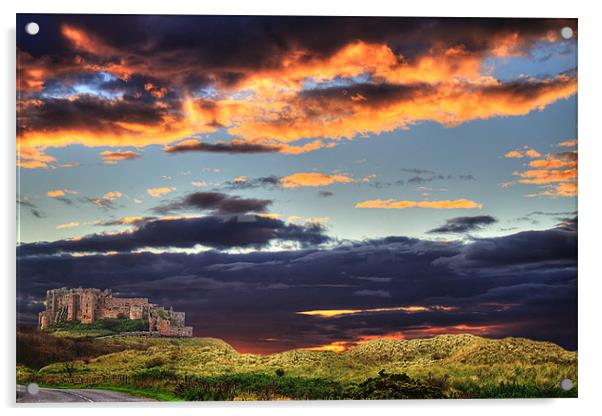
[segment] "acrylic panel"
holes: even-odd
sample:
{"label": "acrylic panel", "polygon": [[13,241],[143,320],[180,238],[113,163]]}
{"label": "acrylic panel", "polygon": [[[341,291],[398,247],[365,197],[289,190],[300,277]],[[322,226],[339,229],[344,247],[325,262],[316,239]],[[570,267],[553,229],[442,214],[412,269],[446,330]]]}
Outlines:
{"label": "acrylic panel", "polygon": [[577,397],[577,19],[374,17],[19,14],[17,18],[17,170],[18,174],[17,315],[17,402],[317,400]]}

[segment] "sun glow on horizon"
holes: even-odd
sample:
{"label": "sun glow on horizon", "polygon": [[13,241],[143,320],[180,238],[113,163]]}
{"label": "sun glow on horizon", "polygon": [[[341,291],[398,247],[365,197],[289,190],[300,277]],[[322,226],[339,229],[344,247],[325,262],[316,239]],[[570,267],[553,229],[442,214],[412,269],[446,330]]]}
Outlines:
{"label": "sun glow on horizon", "polygon": [[424,306],[418,305],[411,305],[409,306],[389,307],[365,309],[344,309],[322,310],[313,310],[296,312],[298,314],[303,315],[316,316],[324,318],[329,318],[366,313],[377,313],[398,311],[408,313],[428,312],[435,311],[442,311],[446,312],[456,310],[456,307],[437,305]]}

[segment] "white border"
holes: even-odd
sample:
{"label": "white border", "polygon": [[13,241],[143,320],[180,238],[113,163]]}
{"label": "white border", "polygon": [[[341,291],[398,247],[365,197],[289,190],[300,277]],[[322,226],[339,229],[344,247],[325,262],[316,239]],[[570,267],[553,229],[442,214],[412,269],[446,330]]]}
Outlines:
{"label": "white border", "polygon": [[[2,162],[4,200],[1,207],[5,221],[0,251],[4,265],[2,311],[4,335],[1,342],[2,372],[0,393],[9,412],[14,412],[15,302],[15,147],[14,143],[15,127],[15,13],[108,13],[151,14],[269,14],[292,15],[366,15],[496,17],[579,17],[579,129],[580,143],[579,218],[580,222],[579,249],[579,399],[551,400],[510,400],[367,402],[212,403],[178,405],[164,404],[143,408],[144,415],[202,412],[207,413],[259,415],[270,414],[304,415],[333,413],[364,414],[373,408],[381,414],[398,414],[402,412],[438,413],[449,415],[489,414],[494,415],[530,411],[548,415],[591,414],[599,403],[602,371],[600,364],[600,314],[601,278],[598,264],[602,226],[599,201],[600,186],[596,181],[602,178],[598,158],[602,156],[600,127],[600,83],[602,24],[597,2],[560,1],[530,2],[523,0],[505,0],[501,2],[479,2],[466,0],[440,1],[426,0],[409,2],[378,0],[360,2],[312,0],[293,2],[270,0],[257,1],[227,0],[194,3],[189,0],[147,0],[138,3],[119,0],[104,0],[100,2],[86,2],[79,0],[55,0],[47,2],[21,0],[16,4],[0,3],[4,38],[1,57],[3,74],[0,80],[3,93],[1,116],[4,129]],[[26,414],[55,413],[75,414],[84,411],[87,415],[124,414],[131,413],[135,406],[120,404],[109,406],[85,406],[64,408],[60,405],[49,408],[21,407],[20,411]]]}

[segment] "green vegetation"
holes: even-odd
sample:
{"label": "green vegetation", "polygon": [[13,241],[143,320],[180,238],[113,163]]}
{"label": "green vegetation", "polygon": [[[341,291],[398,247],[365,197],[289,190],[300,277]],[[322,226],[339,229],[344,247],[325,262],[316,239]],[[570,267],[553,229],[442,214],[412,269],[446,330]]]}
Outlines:
{"label": "green vegetation", "polygon": [[90,336],[94,337],[112,335],[127,332],[132,332],[143,331],[148,329],[143,320],[132,320],[125,318],[106,318],[94,322],[91,324],[83,324],[77,321],[69,321],[50,325],[45,331],[51,333],[56,336],[71,337],[81,337]]}
{"label": "green vegetation", "polygon": [[31,374],[43,367],[53,363],[59,363],[77,360],[88,362],[95,357],[126,350],[136,350],[145,349],[148,345],[132,342],[124,343],[122,339],[116,339],[105,342],[88,337],[72,338],[58,337],[27,327],[18,327],[17,332],[17,343],[16,347],[18,368],[17,374]]}
{"label": "green vegetation", "polygon": [[344,397],[349,399],[358,400],[366,399],[370,400],[389,399],[434,399],[447,398],[440,387],[428,383],[413,379],[405,374],[386,374],[384,370],[380,370],[377,377],[370,378],[356,385],[351,385],[345,393]]}
{"label": "green vegetation", "polygon": [[[118,386],[186,400],[248,400],[311,399],[443,397],[457,398],[516,397],[577,397],[577,354],[563,349],[555,344],[515,338],[492,340],[470,335],[445,335],[432,338],[408,340],[376,340],[363,343],[346,352],[293,350],[269,355],[240,354],[224,341],[210,338],[169,339],[164,338],[122,337],[95,339],[58,338],[35,331],[39,336],[53,338],[34,348],[28,343],[20,343],[17,377],[20,382],[36,381],[45,385]],[[569,392],[561,391],[558,383],[564,378],[573,380],[575,387]],[[78,343],[85,342],[90,349],[76,354],[74,350],[82,347]],[[51,346],[61,342],[60,353]],[[35,361],[31,357],[39,355],[43,359]]]}
{"label": "green vegetation", "polygon": [[247,400],[280,400],[284,399],[305,400],[325,400],[342,398],[343,384],[336,381],[323,379],[281,376],[275,376],[264,374],[239,374],[210,377],[198,377],[177,384],[174,389],[174,393],[177,397],[189,401]]}

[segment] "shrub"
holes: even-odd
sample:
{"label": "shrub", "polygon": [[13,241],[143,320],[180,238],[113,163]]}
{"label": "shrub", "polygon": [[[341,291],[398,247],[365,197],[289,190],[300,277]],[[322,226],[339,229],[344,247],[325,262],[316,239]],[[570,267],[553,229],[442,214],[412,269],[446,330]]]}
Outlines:
{"label": "shrub", "polygon": [[135,379],[158,380],[172,379],[176,377],[175,371],[166,368],[160,367],[154,367],[150,368],[147,368],[139,370],[134,374]]}
{"label": "shrub", "polygon": [[562,390],[559,386],[553,385],[543,385],[539,386],[534,384],[503,383],[479,385],[473,383],[459,384],[454,387],[460,392],[457,397],[466,398],[548,398],[571,397],[577,397],[577,389],[575,388],[569,391]]}
{"label": "shrub", "polygon": [[159,367],[165,364],[165,361],[160,357],[154,357],[145,362],[145,366],[146,368]]}
{"label": "shrub", "polygon": [[17,363],[21,364],[33,369],[39,369],[49,364],[80,359],[84,360],[115,352],[123,351],[127,348],[132,348],[117,342],[109,344],[98,341],[91,338],[59,338],[30,327],[21,326],[17,328]]}
{"label": "shrub", "polygon": [[74,374],[77,370],[74,363],[72,362],[65,362],[63,365],[62,372],[66,373],[70,379],[72,378]]}
{"label": "shrub", "polygon": [[279,377],[283,377],[285,373],[285,371],[281,368],[279,368],[275,370],[275,374]]}
{"label": "shrub", "polygon": [[253,397],[259,400],[269,400],[285,398],[290,398],[304,400],[317,400],[340,399],[342,395],[342,385],[334,381],[322,379],[310,379],[298,377],[277,376],[258,373],[250,374],[239,374],[210,377],[195,377],[185,382],[178,383],[174,389],[174,393],[177,397],[190,401],[211,401],[232,400],[237,397]]}
{"label": "shrub", "polygon": [[145,323],[141,320],[133,320],[121,317],[119,318],[107,318],[94,322],[102,329],[106,329],[116,333],[141,331],[145,329]]}
{"label": "shrub", "polygon": [[359,384],[350,387],[344,392],[344,397],[348,399],[360,400],[365,399],[375,400],[382,399],[430,399],[447,398],[440,388],[428,384],[411,378],[405,374],[388,374],[382,369],[378,374],[378,377],[369,378]]}

